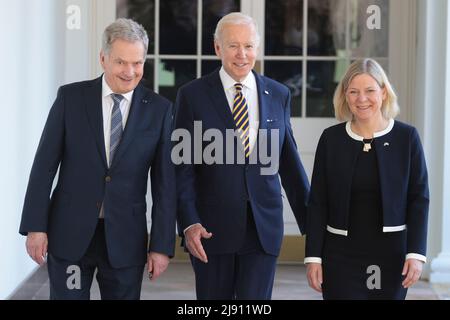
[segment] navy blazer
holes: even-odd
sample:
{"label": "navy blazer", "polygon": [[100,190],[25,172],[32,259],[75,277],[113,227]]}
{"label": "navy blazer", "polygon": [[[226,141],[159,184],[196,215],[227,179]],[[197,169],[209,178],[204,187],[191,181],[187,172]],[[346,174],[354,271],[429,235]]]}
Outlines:
{"label": "navy blazer", "polygon": [[[139,84],[135,89],[122,139],[109,169],[106,160],[102,114],[102,76],[94,80],[70,84],[60,87],[55,101],[50,111],[36,154],[31,172],[23,209],[20,233],[25,235],[29,232],[47,232],[49,241],[48,252],[56,256],[71,261],[79,261],[86,251],[96,228],[102,203],[104,207],[105,233],[110,262],[114,268],[146,264],[147,249],[172,256],[174,251],[176,218],[174,174],[174,168],[170,160],[170,134],[172,122],[171,102]],[[148,245],[146,213],[146,199],[148,175],[151,166],[151,188],[153,200],[151,238]],[[59,166],[59,174],[57,184],[50,198],[51,187]]]}
{"label": "navy blazer", "polygon": [[[391,120],[385,134],[373,140],[375,147],[378,164],[382,203],[383,226],[383,232],[393,232],[407,230],[407,253],[419,254],[425,256],[426,252],[427,222],[429,203],[429,195],[427,170],[422,147],[419,136],[415,128],[398,121]],[[352,133],[346,123],[342,123],[324,130],[319,142],[316,153],[308,212],[308,234],[306,244],[306,257],[321,257],[326,231],[346,236],[348,231],[349,208],[350,204],[352,178],[357,156],[363,146],[362,142],[351,137]]]}
{"label": "navy blazer", "polygon": [[[259,108],[260,129],[268,129],[268,141],[271,142],[271,129],[278,130],[279,134],[278,142],[279,148],[273,156],[279,163],[279,170],[270,175],[261,175],[261,168],[270,166],[263,165],[259,158],[252,164],[222,164],[218,163],[208,164],[193,164],[193,153],[191,157],[191,164],[187,163],[176,166],[178,202],[178,219],[180,232],[192,224],[200,223],[213,234],[211,239],[202,241],[207,254],[220,254],[237,252],[244,241],[247,218],[247,205],[251,205],[256,226],[260,241],[266,253],[274,255],[279,254],[283,236],[283,206],[279,174],[301,232],[305,232],[306,208],[309,191],[309,183],[300,159],[290,124],[290,93],[288,88],[277,82],[254,73],[257,85]],[[202,121],[202,133],[209,129],[218,129],[225,138],[227,129],[236,129],[219,74],[219,69],[204,77],[196,80],[180,88],[175,105],[176,116],[175,127],[187,130],[193,137],[194,129],[194,121]],[[242,151],[241,142],[235,138],[233,144],[234,155]],[[202,154],[209,142],[204,142],[200,147]],[[223,156],[227,152],[224,142]]]}

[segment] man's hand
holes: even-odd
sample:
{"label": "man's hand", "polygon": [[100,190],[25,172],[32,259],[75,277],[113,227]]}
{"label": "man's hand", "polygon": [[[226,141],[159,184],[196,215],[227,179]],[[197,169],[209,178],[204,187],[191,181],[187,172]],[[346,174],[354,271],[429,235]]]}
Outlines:
{"label": "man's hand", "polygon": [[185,233],[186,246],[191,254],[205,263],[209,262],[208,261],[207,256],[202,245],[201,240],[203,238],[208,239],[212,237],[212,233],[208,232],[201,224],[196,224],[188,229]]}
{"label": "man's hand", "polygon": [[404,266],[402,272],[402,276],[406,276],[402,283],[402,284],[404,288],[408,288],[410,287],[417,282],[421,275],[423,266],[423,262],[419,260],[415,259],[407,259],[404,264]]}
{"label": "man's hand", "polygon": [[323,292],[321,286],[323,281],[322,270],[322,265],[319,263],[307,263],[307,276],[309,284],[310,287],[319,292]]}
{"label": "man's hand", "polygon": [[29,255],[36,263],[40,265],[44,264],[46,255],[47,255],[48,241],[47,234],[43,232],[29,232],[27,236],[26,243],[26,249]]}
{"label": "man's hand", "polygon": [[150,252],[148,255],[147,262],[147,266],[150,280],[155,280],[167,269],[169,262],[169,257],[166,255],[154,252]]}

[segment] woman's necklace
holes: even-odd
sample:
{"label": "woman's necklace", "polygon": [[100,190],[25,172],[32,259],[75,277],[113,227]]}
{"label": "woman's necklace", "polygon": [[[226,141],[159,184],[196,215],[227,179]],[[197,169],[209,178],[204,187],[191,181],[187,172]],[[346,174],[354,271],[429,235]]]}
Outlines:
{"label": "woman's necklace", "polygon": [[371,149],[371,143],[373,142],[374,138],[373,138],[371,139],[369,140],[371,141],[366,142],[367,139],[363,139],[363,151],[365,152],[369,152]]}

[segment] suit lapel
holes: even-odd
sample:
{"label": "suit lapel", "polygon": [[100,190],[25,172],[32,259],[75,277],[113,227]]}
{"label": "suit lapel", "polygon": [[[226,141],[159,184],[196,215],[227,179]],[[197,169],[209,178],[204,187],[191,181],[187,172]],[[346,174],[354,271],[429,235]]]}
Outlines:
{"label": "suit lapel", "polygon": [[92,85],[86,88],[86,110],[88,117],[91,129],[94,136],[99,154],[105,167],[107,168],[106,154],[105,150],[104,133],[103,123],[102,104],[102,77],[100,77],[94,80]]}
{"label": "suit lapel", "polygon": [[235,124],[228,103],[219,74],[218,69],[216,71],[209,75],[206,79],[211,89],[210,94],[210,98],[212,99],[214,108],[224,122],[227,128],[235,128]]}
{"label": "suit lapel", "polygon": [[[267,122],[269,119],[270,113],[269,106],[271,105],[272,95],[271,91],[267,88],[262,77],[253,71],[256,80],[258,97],[259,113],[259,129],[267,129]],[[278,119],[281,120],[283,119]]]}
{"label": "suit lapel", "polygon": [[149,101],[145,99],[144,92],[140,83],[135,89],[133,95],[128,117],[123,135],[113,160],[111,164],[111,169],[115,167],[125,152],[126,149],[135,136],[135,133],[138,127],[139,120],[143,113],[143,109]]}

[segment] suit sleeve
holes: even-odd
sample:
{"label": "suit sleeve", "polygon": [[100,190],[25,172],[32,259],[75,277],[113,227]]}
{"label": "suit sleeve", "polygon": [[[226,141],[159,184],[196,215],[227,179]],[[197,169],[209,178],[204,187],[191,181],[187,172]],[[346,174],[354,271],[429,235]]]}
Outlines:
{"label": "suit sleeve", "polygon": [[326,142],[325,131],[320,138],[315,156],[314,166],[313,170],[311,186],[311,190],[308,207],[306,246],[305,254],[307,258],[311,257],[322,258],[322,249],[326,230],[326,226],[328,207],[328,201],[326,159]]}
{"label": "suit sleeve", "polygon": [[165,115],[163,128],[160,139],[151,168],[151,185],[153,206],[152,207],[152,223],[150,237],[149,251],[152,251],[165,254],[170,257],[174,256],[175,245],[176,207],[176,189],[174,165],[171,159],[171,143],[170,138],[173,122],[172,104],[169,106]]}
{"label": "suit sleeve", "polygon": [[182,143],[186,146],[181,153],[175,156],[182,156],[182,161],[176,165],[177,195],[178,208],[177,211],[179,234],[183,237],[183,230],[196,223],[201,223],[196,207],[195,200],[196,200],[195,183],[194,152],[194,115],[193,110],[187,101],[183,88],[178,91],[175,107],[175,124],[174,129],[183,134],[184,138],[188,140],[177,143]]}
{"label": "suit sleeve", "polygon": [[407,252],[420,254],[424,256],[426,255],[426,248],[427,230],[429,203],[429,198],[428,177],[425,159],[423,150],[417,130],[413,129],[411,136],[411,157],[410,176],[408,188],[407,209]]}
{"label": "suit sleeve", "polygon": [[279,172],[281,177],[281,181],[294,214],[297,223],[302,234],[306,234],[306,214],[309,191],[309,182],[303,166],[300,159],[290,122],[290,93],[288,90],[284,111],[284,119],[286,131],[284,140],[280,156],[280,163]]}
{"label": "suit sleeve", "polygon": [[49,214],[51,207],[50,195],[54,179],[62,158],[64,150],[65,120],[64,119],[64,96],[63,89],[59,88],[57,97],[50,111],[39,143],[32,167],[26,192],[19,231],[21,235],[26,235],[30,232],[47,232],[48,220]]}

